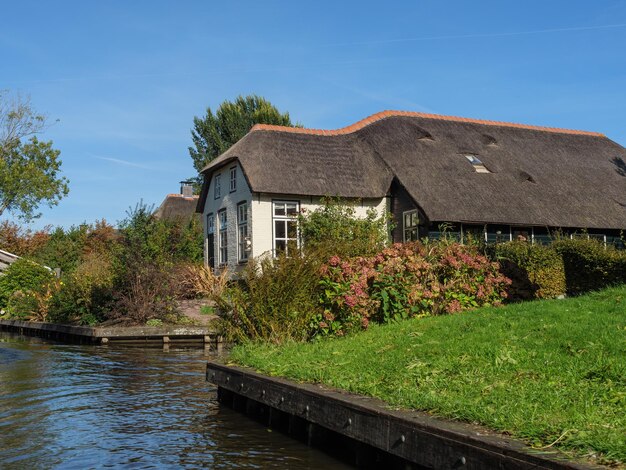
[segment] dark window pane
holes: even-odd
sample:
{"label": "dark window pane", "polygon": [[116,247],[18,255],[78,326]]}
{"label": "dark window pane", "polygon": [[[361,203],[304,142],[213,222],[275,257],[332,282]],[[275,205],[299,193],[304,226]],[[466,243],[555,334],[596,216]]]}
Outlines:
{"label": "dark window pane", "polygon": [[285,208],[285,204],[283,203],[274,203],[274,215],[277,216],[284,216],[286,215]]}
{"label": "dark window pane", "polygon": [[248,204],[244,203],[238,206],[238,214],[239,222],[244,224],[247,220],[247,205]]}
{"label": "dark window pane", "polygon": [[295,203],[287,203],[286,206],[286,211],[288,216],[296,216],[297,214],[297,204]]}
{"label": "dark window pane", "polygon": [[277,220],[276,222],[275,220],[275,238],[284,238],[286,237],[285,224],[286,221],[281,221]]}
{"label": "dark window pane", "polygon": [[531,233],[530,229],[522,228],[512,228],[512,237],[513,241],[530,241],[531,239]]}
{"label": "dark window pane", "polygon": [[277,254],[280,252],[281,252],[285,251],[286,247],[286,241],[284,240],[276,240],[275,243],[275,250]]}
{"label": "dark window pane", "polygon": [[414,241],[418,240],[418,231],[415,227],[411,229],[405,231],[405,241]]}

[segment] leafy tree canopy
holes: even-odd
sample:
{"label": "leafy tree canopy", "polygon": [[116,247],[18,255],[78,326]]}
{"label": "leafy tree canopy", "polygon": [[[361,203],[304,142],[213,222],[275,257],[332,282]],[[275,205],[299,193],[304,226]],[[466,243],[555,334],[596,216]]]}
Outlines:
{"label": "leafy tree canopy", "polygon": [[5,91],[0,91],[0,216],[7,211],[27,221],[40,216],[36,211],[40,204],[44,202],[51,207],[68,194],[68,180],[60,174],[61,159],[59,159],[60,151],[53,148],[51,141],[46,142],[38,140],[36,135],[46,130],[46,117],[35,112],[29,102],[19,96],[13,98]]}
{"label": "leafy tree canopy", "polygon": [[194,126],[191,132],[194,147],[188,147],[195,169],[199,172],[211,161],[224,152],[241,138],[257,123],[287,126],[293,126],[288,113],[282,113],[267,100],[256,95],[250,95],[245,97],[241,96],[237,97],[234,102],[226,100],[220,106],[214,114],[209,107],[205,117],[194,117]]}

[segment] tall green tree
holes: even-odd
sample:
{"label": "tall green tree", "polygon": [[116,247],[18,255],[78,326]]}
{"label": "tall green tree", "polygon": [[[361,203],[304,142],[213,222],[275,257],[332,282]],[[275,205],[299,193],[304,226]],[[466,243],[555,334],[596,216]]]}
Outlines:
{"label": "tall green tree", "polygon": [[36,136],[47,128],[47,118],[33,110],[29,101],[19,96],[12,96],[6,91],[0,91],[0,217],[7,211],[27,221],[40,216],[37,209],[43,202],[52,207],[68,194],[68,180],[60,174],[61,159],[59,159],[60,151],[53,148],[51,141],[40,141]]}
{"label": "tall green tree", "polygon": [[209,107],[205,116],[201,118],[194,116],[194,126],[191,132],[194,146],[188,148],[195,168],[199,172],[211,161],[221,154],[240,139],[257,123],[287,126],[294,126],[291,121],[288,112],[282,113],[267,100],[256,95],[249,95],[245,97],[239,95],[234,102],[226,100],[219,107],[215,113]]}

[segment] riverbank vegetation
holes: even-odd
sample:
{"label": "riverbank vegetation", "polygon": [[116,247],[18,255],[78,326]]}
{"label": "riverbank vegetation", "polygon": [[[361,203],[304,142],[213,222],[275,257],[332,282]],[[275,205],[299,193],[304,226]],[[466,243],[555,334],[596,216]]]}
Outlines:
{"label": "riverbank vegetation", "polygon": [[604,463],[626,463],[626,340],[626,287],[622,286],[563,300],[547,300],[519,303],[497,308],[485,307],[463,314],[415,318],[382,326],[372,326],[366,331],[346,337],[306,343],[244,343],[232,349],[231,360],[271,375],[324,384],[357,393],[377,397],[395,407],[423,410],[438,416],[484,425],[522,439],[539,450],[553,447]]}
{"label": "riverbank vegetation", "polygon": [[386,246],[388,220],[373,213],[364,219],[356,219],[353,209],[329,198],[321,208],[299,217],[304,249],[295,255],[249,261],[238,281],[222,290],[216,300],[221,313],[220,326],[233,341],[259,340],[273,342],[310,340],[330,336],[341,336],[368,328],[371,323],[383,324],[416,317],[454,313],[486,306],[527,300],[575,295],[613,285],[626,284],[626,251],[615,249],[583,235],[574,239],[557,236],[551,245],[540,245],[522,241],[486,245],[479,243],[461,244],[445,234],[439,239]]}
{"label": "riverbank vegetation", "polygon": [[[178,300],[198,297],[200,288],[205,296],[218,278],[203,268],[202,253],[202,228],[199,218],[184,220],[162,220],[154,217],[152,209],[141,202],[127,212],[127,217],[115,228],[104,221],[61,229],[32,232],[8,222],[0,223],[0,244],[5,249],[23,257],[11,266],[0,279],[0,307],[5,318],[87,325],[106,323],[142,325],[152,320],[164,323],[180,323],[186,321],[178,307]],[[59,268],[60,276],[56,278],[50,268]]]}

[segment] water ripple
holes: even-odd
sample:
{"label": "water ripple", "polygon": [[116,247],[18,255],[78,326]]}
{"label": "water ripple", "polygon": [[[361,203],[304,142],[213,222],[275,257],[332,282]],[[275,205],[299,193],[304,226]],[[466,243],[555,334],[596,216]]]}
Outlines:
{"label": "water ripple", "polygon": [[206,358],[199,350],[172,350],[168,352],[151,349],[61,345],[0,333],[0,468],[15,469],[154,468],[282,468],[305,469],[346,467],[326,456],[278,433],[270,433],[265,428],[230,410],[222,408],[216,403],[215,390],[203,381]]}

